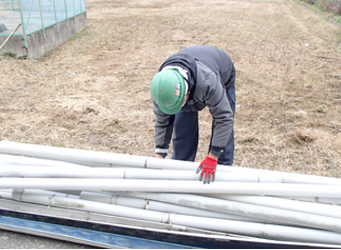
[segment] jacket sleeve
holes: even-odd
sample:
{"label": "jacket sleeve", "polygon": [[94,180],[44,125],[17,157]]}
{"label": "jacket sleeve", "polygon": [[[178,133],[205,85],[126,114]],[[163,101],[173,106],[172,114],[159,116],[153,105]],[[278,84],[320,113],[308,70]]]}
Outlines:
{"label": "jacket sleeve", "polygon": [[197,87],[199,87],[203,100],[207,106],[213,118],[213,122],[212,139],[211,148],[210,152],[219,157],[226,145],[231,134],[233,126],[234,119],[233,114],[227,95],[226,90],[223,86],[220,81],[220,77],[212,71],[206,68],[205,67],[201,68],[202,64],[198,63],[201,65],[198,68],[198,76],[201,80],[197,82],[200,83]]}
{"label": "jacket sleeve", "polygon": [[155,131],[155,154],[158,154],[164,156],[162,157],[166,157],[168,153],[170,143],[173,131],[173,127],[175,115],[168,115],[162,112],[154,102],[154,104],[153,111],[156,117],[155,126],[154,125]]}

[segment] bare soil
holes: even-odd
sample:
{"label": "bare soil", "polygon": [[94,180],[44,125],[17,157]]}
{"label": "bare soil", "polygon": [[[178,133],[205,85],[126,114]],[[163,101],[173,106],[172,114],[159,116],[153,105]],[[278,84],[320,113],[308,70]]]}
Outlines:
{"label": "bare soil", "polygon": [[[0,56],[0,139],[18,142],[139,155],[154,156],[154,117],[149,86],[152,78],[163,61],[169,56],[188,46],[197,45],[209,45],[218,47],[226,51],[234,61],[237,71],[236,89],[238,106],[235,119],[235,133],[236,145],[234,165],[238,166],[326,176],[340,177],[341,157],[341,28],[314,14],[297,3],[286,0],[207,1],[203,0],[172,1],[150,0],[87,0],[88,28],[39,60],[22,60],[7,56]],[[211,130],[211,116],[206,108],[200,115],[200,143],[196,161],[201,161],[207,154]]]}

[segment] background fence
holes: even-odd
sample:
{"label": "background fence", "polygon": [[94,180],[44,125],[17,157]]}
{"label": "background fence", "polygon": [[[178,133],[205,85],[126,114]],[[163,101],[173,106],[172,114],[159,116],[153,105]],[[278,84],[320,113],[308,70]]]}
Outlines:
{"label": "background fence", "polygon": [[0,49],[3,53],[10,52],[19,56],[26,56],[30,58],[36,58],[41,56],[58,46],[62,43],[82,30],[86,25],[86,4],[85,0],[0,0]]}
{"label": "background fence", "polygon": [[[56,24],[58,29],[58,23],[80,14],[86,12],[86,4],[85,0],[0,0],[0,19],[3,24],[10,26],[10,23],[13,22],[13,18],[17,18],[21,19],[23,30],[23,36],[28,35]],[[12,31],[9,28],[7,33]],[[6,31],[5,33],[2,35],[6,35]]]}

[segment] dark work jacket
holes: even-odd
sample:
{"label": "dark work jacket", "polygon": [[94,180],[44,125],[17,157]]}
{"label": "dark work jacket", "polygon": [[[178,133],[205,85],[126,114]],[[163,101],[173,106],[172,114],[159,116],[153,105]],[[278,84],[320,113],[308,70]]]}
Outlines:
{"label": "dark work jacket", "polygon": [[[214,47],[206,46],[194,46],[185,49],[169,57],[161,66],[159,72],[166,66],[175,66],[180,67],[187,72],[189,88],[189,98],[182,110],[185,112],[194,112],[202,110],[207,106],[213,118],[214,128],[212,137],[211,152],[215,155],[219,155],[227,144],[229,138],[233,127],[233,113],[226,92],[226,90],[233,86],[235,81],[235,71],[233,63],[229,56],[222,50]],[[163,113],[154,102],[154,112],[156,116],[155,131],[155,142],[156,148],[155,153],[167,153],[173,130],[174,115],[168,115]]]}

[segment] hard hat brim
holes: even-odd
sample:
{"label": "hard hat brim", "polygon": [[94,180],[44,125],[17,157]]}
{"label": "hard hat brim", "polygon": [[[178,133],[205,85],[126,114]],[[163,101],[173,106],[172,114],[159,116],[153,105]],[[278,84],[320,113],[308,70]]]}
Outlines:
{"label": "hard hat brim", "polygon": [[169,109],[171,108],[167,108],[159,106],[158,106],[161,111],[166,114],[170,115],[174,115],[179,112],[181,111],[182,107],[182,103],[179,103],[181,104],[176,106],[176,107]]}

